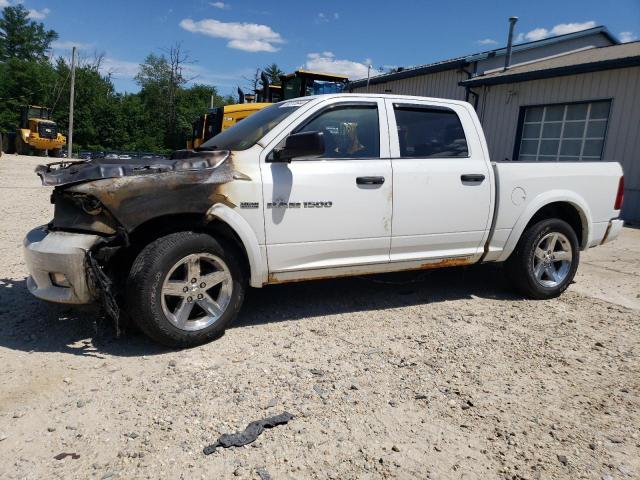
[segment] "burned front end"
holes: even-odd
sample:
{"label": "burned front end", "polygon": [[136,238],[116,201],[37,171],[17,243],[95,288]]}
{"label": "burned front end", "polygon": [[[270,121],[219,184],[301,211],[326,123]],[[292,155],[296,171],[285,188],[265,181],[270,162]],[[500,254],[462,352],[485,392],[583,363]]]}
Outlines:
{"label": "burned front end", "polygon": [[[30,274],[27,284],[32,294],[41,299],[58,303],[80,304],[101,303],[112,317],[118,318],[118,269],[125,269],[129,257],[122,252],[136,252],[132,246],[142,227],[159,218],[178,220],[186,215],[199,217],[206,222],[206,212],[214,203],[226,201],[222,186],[241,175],[234,171],[230,151],[199,152],[180,150],[167,159],[111,160],[106,159],[62,162],[39,166],[36,171],[45,186],[54,186],[50,201],[54,204],[54,218],[49,224],[37,228],[28,233],[24,241],[25,258]],[[167,220],[157,228],[167,227]]]}

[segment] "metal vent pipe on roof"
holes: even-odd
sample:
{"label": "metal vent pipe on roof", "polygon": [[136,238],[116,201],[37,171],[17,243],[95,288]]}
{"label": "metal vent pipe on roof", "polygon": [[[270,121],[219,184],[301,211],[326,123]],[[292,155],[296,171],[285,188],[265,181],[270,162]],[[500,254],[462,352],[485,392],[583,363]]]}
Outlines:
{"label": "metal vent pipe on roof", "polygon": [[505,60],[504,71],[508,70],[510,67],[512,54],[513,34],[516,22],[518,21],[518,17],[513,16],[509,18],[509,32],[508,37],[507,50]]}

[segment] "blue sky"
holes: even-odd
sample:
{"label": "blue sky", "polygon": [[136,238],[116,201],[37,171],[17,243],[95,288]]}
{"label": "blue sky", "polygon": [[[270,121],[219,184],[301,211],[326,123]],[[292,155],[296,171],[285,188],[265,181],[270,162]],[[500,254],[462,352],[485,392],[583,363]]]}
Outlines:
{"label": "blue sky", "polygon": [[256,68],[275,62],[286,72],[303,67],[348,74],[353,78],[365,76],[368,62],[375,68],[417,65],[502,46],[506,43],[509,15],[519,16],[516,32],[521,40],[536,39],[594,25],[605,24],[614,35],[629,40],[640,38],[640,0],[599,0],[475,1],[459,0],[455,2],[398,0],[390,1],[279,1],[227,0],[221,1],[193,0],[0,0],[0,6],[19,1],[37,18],[61,34],[54,53],[69,56],[67,48],[75,42],[86,56],[96,52],[105,53],[105,70],[111,71],[118,91],[134,91],[138,88],[133,80],[138,64],[149,54],[179,41],[194,61],[190,73],[198,82],[216,85],[222,93],[234,92],[237,85],[247,85],[241,77],[250,75]]}

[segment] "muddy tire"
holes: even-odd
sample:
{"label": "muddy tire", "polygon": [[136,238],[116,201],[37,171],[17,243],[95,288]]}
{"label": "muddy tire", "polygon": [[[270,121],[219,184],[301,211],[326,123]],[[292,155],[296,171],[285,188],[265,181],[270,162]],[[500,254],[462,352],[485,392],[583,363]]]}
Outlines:
{"label": "muddy tire", "polygon": [[133,320],[144,333],[156,341],[171,347],[190,347],[200,345],[220,337],[237,316],[243,302],[246,285],[245,276],[236,251],[232,247],[220,242],[206,234],[190,232],[179,232],[162,237],[147,245],[136,258],[126,281],[125,294],[126,307]]}
{"label": "muddy tire", "polygon": [[578,240],[575,232],[569,224],[559,219],[547,219],[530,226],[524,231],[514,251],[506,262],[506,270],[509,278],[518,291],[527,297],[534,299],[547,299],[556,297],[566,290],[572,281],[578,268],[580,254]]}
{"label": "muddy tire", "polygon": [[53,158],[60,158],[61,156],[61,149],[53,149],[48,151],[49,155],[49,156]]}

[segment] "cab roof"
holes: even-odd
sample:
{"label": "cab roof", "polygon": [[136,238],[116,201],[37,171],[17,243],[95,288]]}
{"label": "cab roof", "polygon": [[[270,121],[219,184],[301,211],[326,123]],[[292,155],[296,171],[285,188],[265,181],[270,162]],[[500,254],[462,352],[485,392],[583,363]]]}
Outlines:
{"label": "cab roof", "polygon": [[301,97],[281,101],[286,102],[300,100],[315,100],[339,98],[355,98],[369,99],[378,98],[389,99],[395,101],[400,101],[404,100],[409,101],[417,101],[415,100],[426,101],[435,103],[452,104],[472,107],[469,103],[464,101],[444,98],[418,96],[394,94],[369,93],[337,93],[333,94],[325,94]]}

